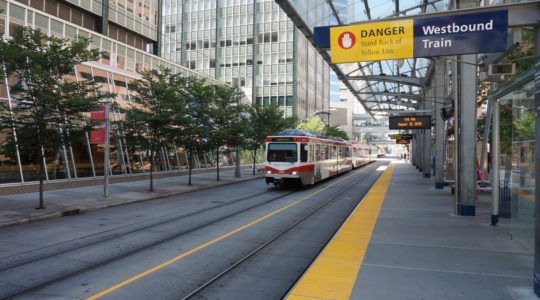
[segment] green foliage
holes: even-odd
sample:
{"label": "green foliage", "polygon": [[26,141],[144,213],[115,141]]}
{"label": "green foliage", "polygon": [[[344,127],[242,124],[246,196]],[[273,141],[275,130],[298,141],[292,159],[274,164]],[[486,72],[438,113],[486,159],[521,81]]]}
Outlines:
{"label": "green foliage", "polygon": [[326,123],[325,123],[317,116],[311,116],[313,117],[309,117],[307,120],[300,122],[300,123],[297,127],[298,129],[318,135],[322,136],[326,135]]}
{"label": "green foliage", "polygon": [[[205,87],[213,92],[213,96],[210,103],[210,119],[208,123],[208,129],[205,136],[207,145],[209,149],[216,153],[216,157],[219,157],[219,149],[226,144],[233,146],[241,144],[243,140],[241,131],[244,128],[242,114],[245,109],[239,102],[237,96],[237,91],[234,87],[219,85],[209,85]],[[219,164],[216,170],[218,181],[219,179]]]}
{"label": "green foliage", "polygon": [[75,136],[68,133],[83,129],[87,121],[84,113],[94,110],[99,98],[107,97],[112,95],[94,93],[97,87],[94,81],[77,82],[74,77],[70,75],[74,70],[74,66],[83,62],[97,60],[101,56],[97,50],[88,50],[89,40],[85,38],[71,40],[48,36],[40,31],[25,27],[16,31],[10,40],[0,40],[0,60],[5,67],[4,75],[19,83],[10,87],[14,102],[19,104],[13,109],[6,107],[0,107],[0,126],[10,129],[15,128],[28,143],[19,139],[27,155],[25,159],[31,160],[40,165],[40,208],[43,208],[42,197],[42,184],[44,177],[43,158],[41,152],[41,148],[47,156],[57,152],[61,142],[68,143]]}
{"label": "green foliage", "polygon": [[249,114],[249,122],[246,128],[246,147],[251,150],[257,150],[261,148],[265,141],[264,140],[266,136],[274,135],[283,130],[291,126],[292,120],[283,118],[283,113],[277,105],[270,105],[264,106],[255,104],[249,108],[248,112]]}
{"label": "green foliage", "polygon": [[207,150],[207,143],[210,132],[210,123],[211,117],[210,104],[214,94],[213,88],[209,88],[206,84],[204,80],[194,77],[187,77],[181,88],[185,101],[185,106],[175,113],[175,117],[173,121],[179,130],[178,135],[181,144],[192,153]]}
{"label": "green foliage", "polygon": [[255,174],[255,164],[258,158],[262,157],[257,152],[262,149],[265,142],[265,138],[268,136],[275,135],[284,129],[293,127],[296,121],[296,118],[283,118],[283,113],[277,105],[272,105],[264,106],[255,104],[248,109],[249,118],[245,127],[245,148],[250,149],[253,166],[253,171]]}
{"label": "green foliage", "polygon": [[213,135],[217,135],[219,137],[213,145],[219,147],[227,144],[233,146],[241,145],[244,143],[245,135],[245,129],[247,126],[246,112],[248,108],[239,102],[237,91],[234,87],[222,86],[213,86],[215,93],[211,106],[211,111]]}
{"label": "green foliage", "polygon": [[[134,92],[132,96],[133,105],[129,109],[125,110],[125,115],[124,130],[126,139],[133,149],[148,151],[150,155],[151,168],[150,169],[152,174],[155,162],[154,155],[161,147],[172,143],[168,136],[173,132],[174,128],[172,122],[176,107],[182,107],[183,98],[181,95],[177,86],[180,80],[179,76],[171,73],[170,69],[161,69],[159,70],[146,70],[141,74],[142,78],[131,83],[130,90]],[[151,175],[150,180],[150,191],[153,191],[153,178]]]}
{"label": "green foliage", "polygon": [[349,138],[346,133],[337,126],[335,125],[331,125],[330,127],[329,125],[327,132],[327,136],[339,137],[345,140],[349,140]]}
{"label": "green foliage", "polygon": [[514,134],[513,139],[516,141],[524,141],[531,140],[535,139],[535,119],[534,115],[532,111],[525,111],[521,117],[513,123],[514,127]]}
{"label": "green foliage", "polygon": [[522,43],[517,47],[512,50],[504,59],[501,63],[516,63],[516,70],[515,74],[506,78],[499,86],[499,89],[507,85],[524,72],[533,66],[535,61],[534,56],[534,38],[535,30],[532,28],[523,28]]}
{"label": "green foliage", "polygon": [[507,104],[500,104],[500,134],[501,154],[505,154],[509,156],[511,155],[512,147],[512,108],[511,103]]}

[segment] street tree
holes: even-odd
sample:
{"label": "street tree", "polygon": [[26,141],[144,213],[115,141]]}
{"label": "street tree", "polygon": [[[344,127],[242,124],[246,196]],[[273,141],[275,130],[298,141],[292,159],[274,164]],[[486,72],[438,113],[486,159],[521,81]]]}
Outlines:
{"label": "street tree", "polygon": [[192,173],[194,157],[198,152],[206,150],[208,146],[207,143],[209,132],[209,122],[211,118],[210,109],[210,102],[213,97],[214,90],[208,86],[204,79],[191,76],[186,78],[181,83],[177,85],[177,89],[181,92],[185,101],[183,106],[176,106],[176,110],[173,119],[173,123],[177,131],[178,140],[183,146],[188,153],[188,185],[192,185]]}
{"label": "street tree", "polygon": [[300,123],[297,127],[297,129],[303,130],[314,134],[322,136],[327,134],[326,133],[327,125],[323,122],[319,116],[311,116],[306,120]]}
{"label": "street tree", "polygon": [[296,122],[296,118],[284,118],[282,110],[276,105],[269,105],[265,106],[256,104],[248,108],[249,119],[248,117],[248,124],[246,127],[246,132],[245,145],[246,149],[250,151],[252,155],[253,165],[253,175],[255,175],[255,169],[257,153],[263,146],[265,142],[265,138],[268,136],[275,135],[284,129],[293,127]]}
{"label": "street tree", "polygon": [[216,166],[216,172],[217,180],[220,180],[219,158],[220,154],[220,149],[228,143],[241,130],[246,127],[239,123],[242,119],[238,117],[237,109],[244,110],[243,107],[238,107],[237,94],[236,89],[233,87],[221,85],[213,85],[207,87],[213,90],[213,96],[210,104],[210,122],[208,123],[209,127],[207,133],[207,139],[208,148],[216,154],[217,165]]}
{"label": "street tree", "polygon": [[329,136],[337,137],[341,138],[345,140],[349,140],[349,137],[348,137],[346,132],[342,130],[336,125],[329,125],[327,129],[326,135]]}
{"label": "street tree", "polygon": [[176,87],[181,77],[177,74],[172,74],[171,70],[164,68],[157,70],[146,70],[141,73],[142,78],[132,82],[129,87],[132,92],[132,106],[124,110],[125,114],[124,129],[126,138],[130,143],[131,147],[140,148],[137,150],[149,153],[150,169],[149,192],[154,192],[153,173],[156,167],[156,155],[164,146],[171,145],[170,132],[173,131],[172,120],[176,109],[175,106],[183,106],[183,98]]}
{"label": "street tree", "polygon": [[0,110],[0,123],[11,131],[10,139],[14,139],[13,132],[22,133],[26,139],[33,141],[32,145],[33,150],[26,149],[32,154],[31,158],[39,167],[39,204],[37,208],[45,209],[43,192],[46,166],[46,155],[57,152],[61,144],[66,144],[76,135],[70,135],[69,132],[80,131],[87,123],[85,113],[94,110],[98,99],[107,97],[111,95],[94,93],[97,87],[94,81],[76,81],[72,74],[76,65],[89,61],[94,61],[100,58],[100,52],[94,49],[89,49],[89,40],[81,37],[74,39],[64,39],[46,35],[39,30],[24,27],[15,31],[11,38],[0,41],[0,61],[3,65],[4,75],[17,84],[10,86],[13,101],[17,103],[17,108],[3,106]]}

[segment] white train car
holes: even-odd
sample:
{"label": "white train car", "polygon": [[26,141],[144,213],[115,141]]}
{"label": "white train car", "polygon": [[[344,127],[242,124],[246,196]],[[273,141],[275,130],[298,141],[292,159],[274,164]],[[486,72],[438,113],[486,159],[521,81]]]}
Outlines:
{"label": "white train car", "polygon": [[267,184],[273,183],[276,186],[282,186],[289,182],[299,182],[303,185],[310,185],[314,183],[337,175],[343,173],[371,162],[377,155],[377,147],[357,142],[350,142],[336,139],[322,138],[310,135],[296,130],[283,132],[278,136],[270,136],[266,138],[265,157],[265,175]]}

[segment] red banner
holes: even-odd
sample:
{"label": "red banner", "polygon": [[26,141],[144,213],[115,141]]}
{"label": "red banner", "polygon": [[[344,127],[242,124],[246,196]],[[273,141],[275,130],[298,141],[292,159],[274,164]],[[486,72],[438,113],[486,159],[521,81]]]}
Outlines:
{"label": "red banner", "polygon": [[95,120],[101,120],[105,122],[103,122],[94,126],[94,128],[90,133],[90,144],[105,144],[106,128],[106,117],[105,106],[102,106],[99,111],[95,111],[90,113],[90,119]]}

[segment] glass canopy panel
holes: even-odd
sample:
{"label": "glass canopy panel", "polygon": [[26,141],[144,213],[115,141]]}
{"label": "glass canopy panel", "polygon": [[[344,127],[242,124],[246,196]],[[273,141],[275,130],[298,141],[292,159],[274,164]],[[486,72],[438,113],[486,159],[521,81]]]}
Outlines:
{"label": "glass canopy panel", "polygon": [[[414,109],[418,99],[410,99],[420,93],[420,87],[408,84],[385,80],[374,80],[369,76],[392,76],[425,78],[432,62],[430,59],[418,58],[414,59],[391,60],[355,63],[345,63],[336,65],[344,77],[342,81],[348,81],[349,86],[356,92],[368,110],[372,108],[383,109]],[[380,20],[398,16],[410,16],[446,10],[449,5],[450,1],[446,0],[305,0],[288,0],[288,2],[306,25],[312,35],[314,27],[323,26],[346,25],[373,20]],[[328,49],[326,54],[331,55]]]}

